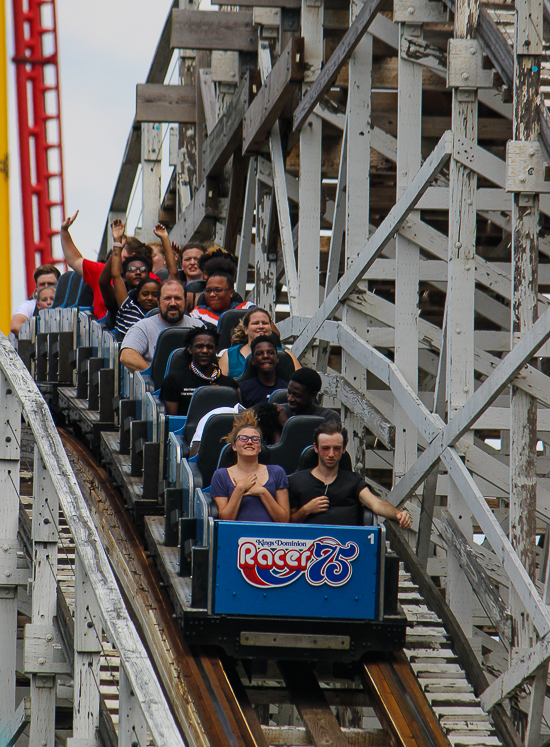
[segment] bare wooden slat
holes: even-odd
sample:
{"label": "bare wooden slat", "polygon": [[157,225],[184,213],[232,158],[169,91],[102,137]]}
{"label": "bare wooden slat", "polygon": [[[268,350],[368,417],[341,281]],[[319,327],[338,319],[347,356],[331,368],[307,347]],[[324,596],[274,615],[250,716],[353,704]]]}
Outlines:
{"label": "bare wooden slat", "polygon": [[280,56],[252,104],[245,115],[243,126],[243,153],[258,150],[266,138],[285,107],[294,95],[298,87],[299,82],[303,80],[305,67],[304,52],[304,39],[300,37],[293,37]]}
{"label": "bare wooden slat", "polygon": [[202,184],[197,191],[193,199],[182,214],[170,233],[171,240],[182,245],[194,239],[207,239],[212,237],[213,225],[213,219],[217,216],[218,202],[217,184],[214,180],[208,178]]}
{"label": "bare wooden slat", "polygon": [[[301,9],[301,0],[244,0],[238,4],[243,7],[249,7],[288,8]],[[233,5],[232,0],[219,0],[221,1],[216,3],[221,6]]]}
{"label": "bare wooden slat", "polygon": [[349,58],[374,19],[381,5],[384,0],[366,0],[361,10],[313,84],[304,97],[294,113],[293,127],[295,131],[301,129],[324,93],[328,90],[331,84],[345,63]]}
{"label": "bare wooden slat", "polygon": [[203,147],[202,174],[204,178],[217,175],[221,173],[226,163],[241,143],[243,119],[256,94],[260,88],[260,78],[257,71],[249,71],[241,82],[222,116],[217,121]]}
{"label": "bare wooden slat", "polygon": [[222,11],[183,10],[179,9],[173,11],[170,44],[172,48],[181,49],[187,48],[205,50],[247,51],[251,52],[256,51],[258,35],[257,29],[253,25],[253,14],[247,11],[227,13]]}
{"label": "bare wooden slat", "polygon": [[196,118],[196,94],[194,86],[188,86],[153,84],[137,84],[136,89],[136,109],[135,122],[194,123]]}

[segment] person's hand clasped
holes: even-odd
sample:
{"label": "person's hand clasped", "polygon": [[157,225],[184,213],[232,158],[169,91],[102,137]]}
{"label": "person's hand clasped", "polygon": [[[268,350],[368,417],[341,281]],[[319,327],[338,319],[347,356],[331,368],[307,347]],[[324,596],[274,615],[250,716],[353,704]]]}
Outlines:
{"label": "person's hand clasped", "polygon": [[399,523],[400,529],[409,529],[412,524],[412,519],[409,513],[405,509],[396,515],[396,519]]}
{"label": "person's hand clasped", "polygon": [[255,493],[250,492],[256,484],[257,478],[256,474],[252,474],[243,478],[236,483],[236,487],[242,490],[243,495],[250,495]]}
{"label": "person's hand clasped", "polygon": [[310,501],[307,505],[310,514],[314,514],[321,513],[327,511],[329,507],[329,501],[328,496],[324,495],[315,498]]}

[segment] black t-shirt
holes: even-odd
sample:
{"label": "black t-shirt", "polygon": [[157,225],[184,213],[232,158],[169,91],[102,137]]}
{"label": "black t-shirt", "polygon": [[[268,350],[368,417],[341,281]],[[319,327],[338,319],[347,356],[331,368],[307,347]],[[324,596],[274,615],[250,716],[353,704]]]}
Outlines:
{"label": "black t-shirt", "polygon": [[361,476],[354,472],[340,469],[336,479],[331,483],[327,485],[313,475],[310,470],[302,470],[289,476],[289,498],[291,511],[297,510],[315,498],[325,495],[329,498],[329,507],[327,511],[315,514],[310,514],[303,523],[335,525],[348,525],[355,526],[361,524],[361,504],[359,500],[359,494],[367,485]]}
{"label": "black t-shirt", "polygon": [[265,402],[274,391],[287,388],[288,382],[280,378],[276,378],[274,385],[270,386],[261,383],[257,376],[252,378],[239,382],[239,386],[243,405],[247,408],[251,407],[256,404],[261,402]]}
{"label": "black t-shirt", "polygon": [[165,378],[161,388],[160,397],[162,401],[174,402],[178,402],[178,414],[183,416],[187,415],[189,404],[194,391],[198,388],[204,386],[225,386],[237,389],[238,385],[233,378],[221,374],[215,381],[211,382],[199,376],[193,372],[189,366],[184,366],[182,369],[172,372]]}
{"label": "black t-shirt", "polygon": [[[339,423],[341,422],[340,415],[334,410],[322,407],[319,405],[313,404],[311,410],[300,414],[323,417],[325,420],[329,421],[333,420]],[[297,414],[290,408],[288,404],[283,404],[281,407],[289,417],[291,417]]]}

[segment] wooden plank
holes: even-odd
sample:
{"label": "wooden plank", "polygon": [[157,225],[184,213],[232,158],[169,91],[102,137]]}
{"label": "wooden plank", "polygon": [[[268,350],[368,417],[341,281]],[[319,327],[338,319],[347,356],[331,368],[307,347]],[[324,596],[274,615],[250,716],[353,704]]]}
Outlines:
{"label": "wooden plank", "polygon": [[257,47],[258,31],[253,25],[253,13],[248,11],[238,12],[183,10],[179,9],[172,12],[172,27],[170,41],[171,49],[224,50],[255,52]]}
{"label": "wooden plank", "polygon": [[305,663],[286,662],[277,662],[294,703],[312,738],[315,747],[347,747],[347,742],[335,717],[326,700],[311,666]]}
{"label": "wooden plank", "polygon": [[267,137],[270,131],[297,90],[299,82],[303,80],[305,68],[304,47],[304,39],[300,37],[294,37],[289,42],[272,69],[265,82],[244,117],[243,130],[243,153],[258,150]]}
{"label": "wooden plank", "polygon": [[[240,6],[245,7],[290,8],[297,9],[301,9],[301,0],[245,0],[239,3]],[[219,0],[221,1],[216,3],[221,6],[234,5],[233,0]]]}
{"label": "wooden plank", "polygon": [[295,131],[301,129],[324,93],[329,89],[333,81],[345,63],[349,58],[374,19],[383,0],[366,0],[363,7],[311,87],[305,95],[294,113],[293,127]]}
{"label": "wooden plank", "polygon": [[[289,726],[270,726],[262,725],[262,729],[269,744],[275,747],[281,746],[294,745],[297,747],[303,747],[314,744],[313,737],[305,727]],[[389,738],[382,729],[376,729],[370,730],[344,727],[341,730],[348,745],[355,747],[388,747],[392,743]]]}
{"label": "wooden plank", "polygon": [[243,79],[223,114],[218,120],[203,147],[202,178],[220,174],[228,160],[240,144],[242,136],[243,119],[256,94],[260,88],[260,79],[257,71],[249,71]]}
{"label": "wooden plank", "polygon": [[12,717],[0,733],[0,743],[5,747],[12,747],[16,742],[30,722],[31,718],[31,697],[24,697]]}
{"label": "wooden plank", "polygon": [[196,92],[194,86],[189,86],[154,84],[137,84],[136,89],[136,109],[135,122],[194,123],[196,118]]}
{"label": "wooden plank", "polygon": [[214,224],[218,209],[218,194],[216,181],[209,178],[204,181],[195,194],[194,198],[181,215],[170,233],[170,240],[182,245],[194,239],[198,240],[212,238],[213,234]]}

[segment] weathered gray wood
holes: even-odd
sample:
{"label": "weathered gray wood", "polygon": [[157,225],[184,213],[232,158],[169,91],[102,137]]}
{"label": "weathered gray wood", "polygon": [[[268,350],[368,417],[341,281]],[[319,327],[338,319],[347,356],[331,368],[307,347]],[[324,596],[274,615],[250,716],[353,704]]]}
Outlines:
{"label": "weathered gray wood", "polygon": [[243,118],[260,87],[260,79],[256,71],[249,71],[244,77],[223,114],[218,120],[203,147],[202,173],[204,178],[220,174],[228,160],[241,143],[242,134]]}
{"label": "weathered gray wood", "polygon": [[295,131],[301,129],[311,114],[322,96],[329,88],[343,66],[359,43],[373,21],[383,0],[366,0],[363,7],[311,87],[301,101],[294,114],[293,127]]}
{"label": "weathered gray wood", "polygon": [[300,37],[293,37],[279,57],[244,117],[243,130],[243,153],[258,150],[288,103],[296,93],[299,84],[303,79],[305,67],[304,50],[304,39]]}
{"label": "weathered gray wood", "polygon": [[353,291],[365,273],[403,223],[411,209],[413,209],[433,178],[441,169],[448,160],[452,147],[452,132],[444,134],[411,183],[371,238],[367,242],[355,260],[324,301],[319,309],[294,344],[293,351],[296,356],[302,355],[309,346],[322,323],[336,311]]}
{"label": "weathered gray wood", "polygon": [[374,435],[378,439],[389,449],[394,449],[395,431],[395,426],[388,420],[381,413],[368,399],[368,394],[362,394],[341,376],[327,374],[322,376],[323,382],[322,394],[337,399],[341,402],[359,417]]}
{"label": "weathered gray wood", "polygon": [[254,52],[257,46],[258,34],[257,28],[253,27],[253,13],[246,11],[229,13],[221,11],[179,10],[172,11],[172,25],[170,43],[171,49],[228,50]]}
{"label": "weathered gray wood", "polygon": [[459,559],[459,563],[470,583],[472,588],[488,616],[497,629],[501,640],[508,649],[510,645],[511,633],[511,618],[505,604],[477,556],[476,552],[468,542],[451,513],[443,508],[441,521],[439,527],[448,547],[452,547],[454,552]]}
{"label": "weathered gray wood", "polygon": [[5,747],[13,747],[30,722],[31,718],[31,697],[24,697],[10,720],[5,725],[0,734],[0,743]]}
{"label": "weathered gray wood", "polygon": [[[245,0],[238,5],[245,7],[288,8],[300,9],[301,5],[301,0]],[[232,5],[231,0],[222,0],[216,4],[223,6]]]}
{"label": "weathered gray wood", "polygon": [[193,199],[180,217],[170,233],[170,240],[182,245],[194,239],[198,240],[212,238],[214,225],[214,220],[217,216],[218,206],[218,194],[216,181],[208,177],[197,191]]}
{"label": "weathered gray wood", "polygon": [[104,624],[109,637],[114,643],[122,659],[127,662],[127,671],[134,690],[141,704],[154,741],[158,744],[184,745],[146,652],[126,609],[108,560],[73,472],[47,405],[31,377],[4,335],[0,339],[0,365],[21,405],[26,421],[32,429],[38,449],[59,500],[70,531],[99,604]]}
{"label": "weathered gray wood", "polygon": [[167,85],[157,84],[137,84],[136,89],[136,107],[135,122],[179,123],[194,123],[196,116],[196,92],[194,86]]}

